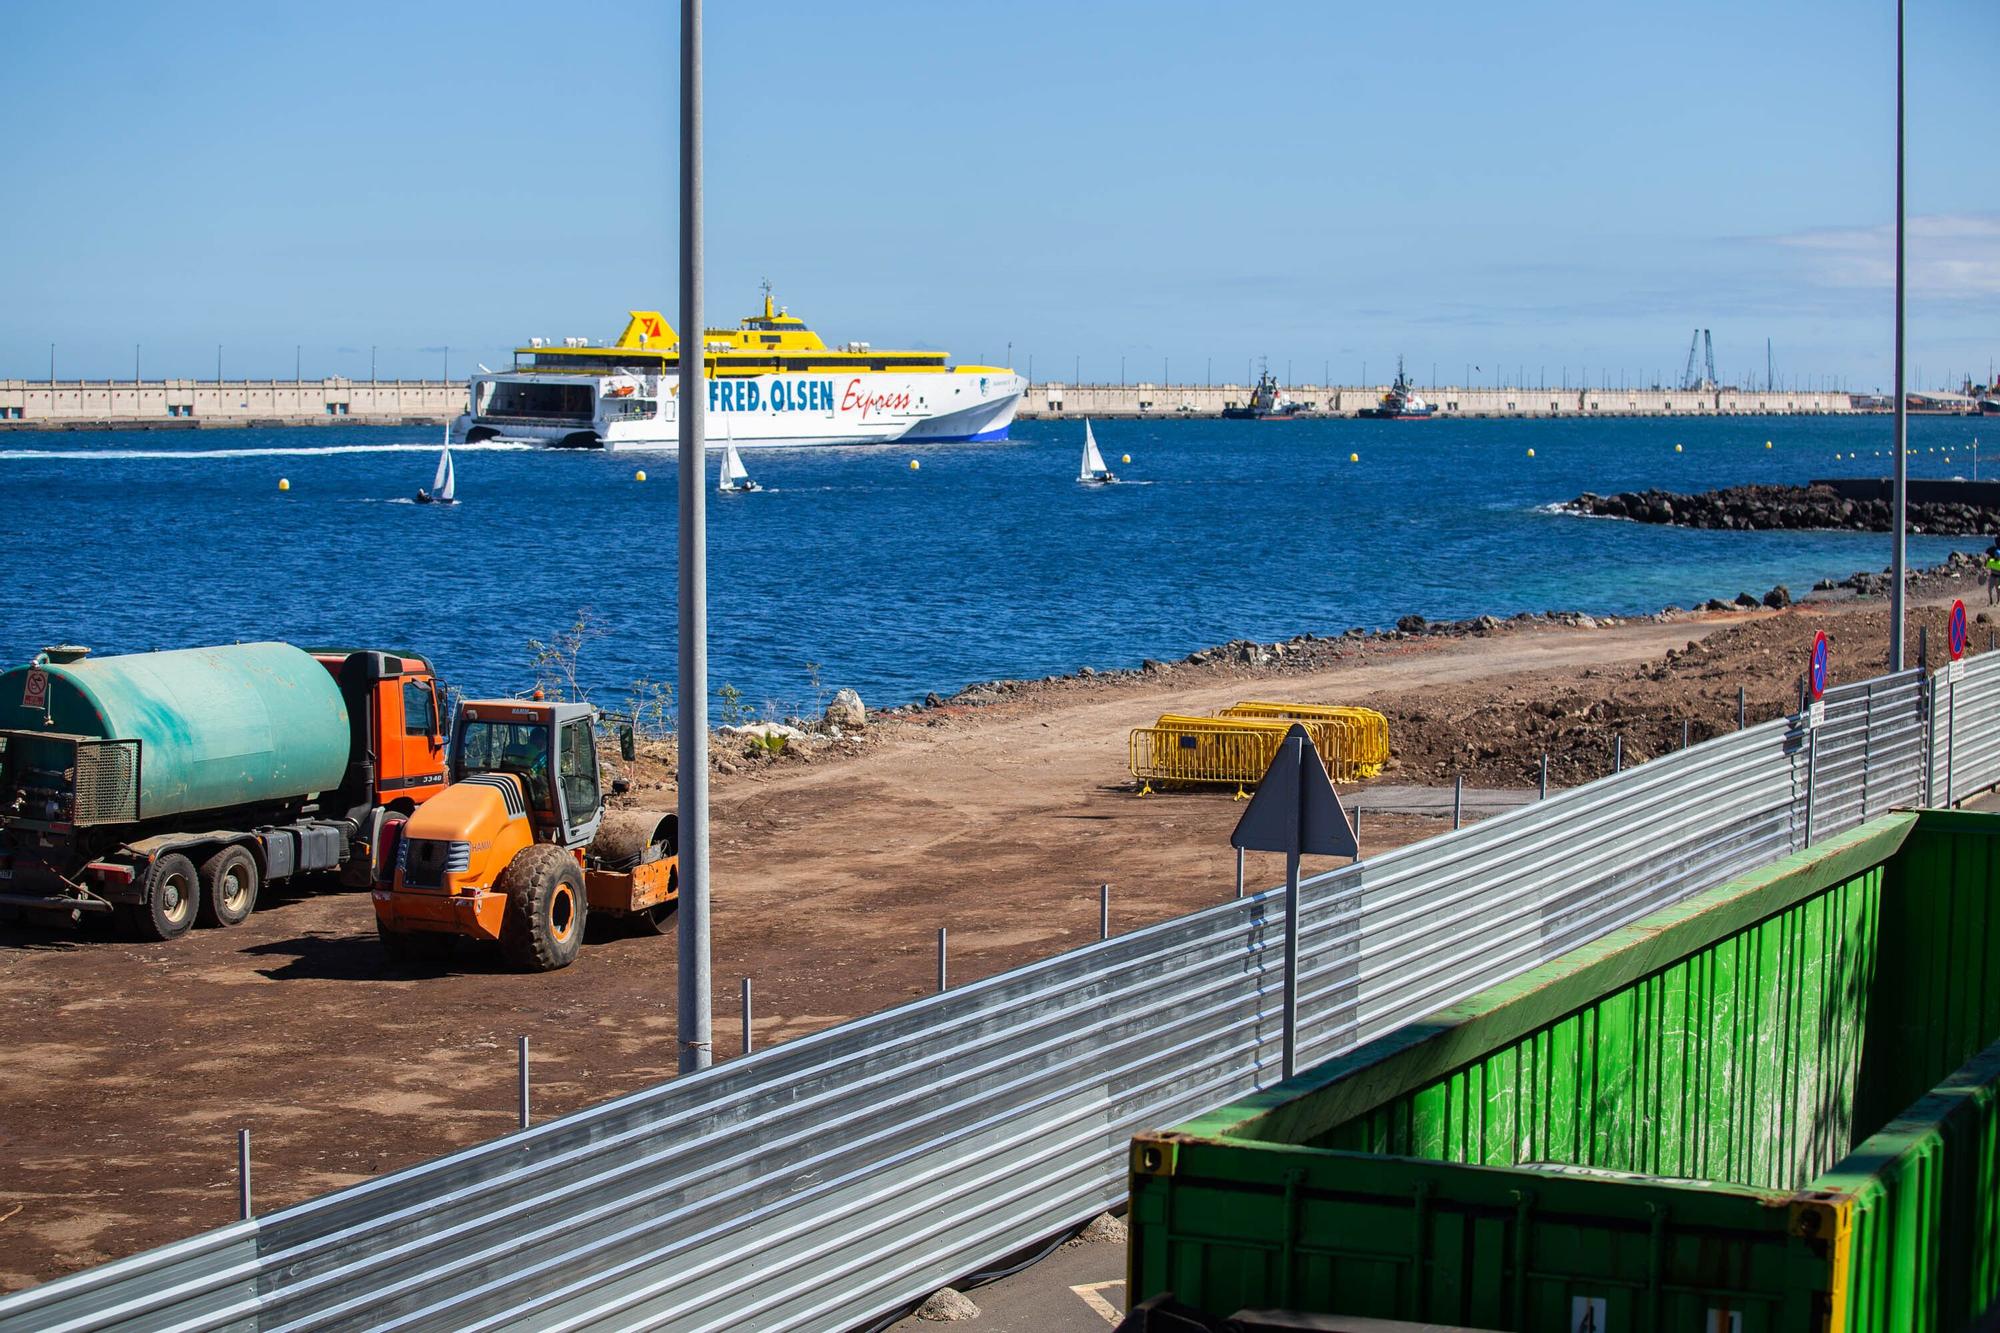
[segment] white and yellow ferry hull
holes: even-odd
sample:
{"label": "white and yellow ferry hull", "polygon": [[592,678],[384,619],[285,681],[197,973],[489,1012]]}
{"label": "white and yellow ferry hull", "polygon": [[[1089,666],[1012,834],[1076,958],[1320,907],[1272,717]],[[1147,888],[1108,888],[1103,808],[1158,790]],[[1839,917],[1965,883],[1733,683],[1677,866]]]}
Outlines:
{"label": "white and yellow ferry hull", "polygon": [[[705,433],[707,447],[751,449],[1005,440],[1025,389],[1025,381],[1013,372],[965,369],[942,373],[797,373],[722,377],[709,381]],[[678,444],[678,386],[671,376],[623,375],[596,377],[503,371],[472,379],[473,408],[452,424],[453,441],[508,440],[547,446],[632,451],[672,449]],[[545,403],[562,397],[561,410],[546,410]]]}

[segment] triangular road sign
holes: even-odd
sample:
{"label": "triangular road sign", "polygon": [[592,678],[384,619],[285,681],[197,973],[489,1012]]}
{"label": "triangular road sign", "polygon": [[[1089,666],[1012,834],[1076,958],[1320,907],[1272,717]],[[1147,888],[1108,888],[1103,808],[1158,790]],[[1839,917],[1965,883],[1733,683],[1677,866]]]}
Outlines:
{"label": "triangular road sign", "polygon": [[1326,770],[1304,726],[1294,722],[1230,838],[1233,847],[1266,852],[1353,857],[1358,855],[1358,843]]}

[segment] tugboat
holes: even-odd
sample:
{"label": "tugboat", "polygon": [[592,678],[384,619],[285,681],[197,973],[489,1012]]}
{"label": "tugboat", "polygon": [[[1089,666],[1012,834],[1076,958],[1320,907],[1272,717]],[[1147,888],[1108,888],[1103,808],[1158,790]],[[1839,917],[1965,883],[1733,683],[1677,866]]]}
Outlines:
{"label": "tugboat", "polygon": [[1397,376],[1389,391],[1383,395],[1375,406],[1361,409],[1356,413],[1359,418],[1404,420],[1427,419],[1435,415],[1436,407],[1417,396],[1404,370],[1403,359],[1399,356]]}
{"label": "tugboat", "polygon": [[1306,413],[1308,405],[1289,398],[1279,386],[1275,378],[1268,370],[1263,371],[1247,405],[1229,405],[1222,410],[1222,418],[1234,420],[1283,420],[1296,418]]}

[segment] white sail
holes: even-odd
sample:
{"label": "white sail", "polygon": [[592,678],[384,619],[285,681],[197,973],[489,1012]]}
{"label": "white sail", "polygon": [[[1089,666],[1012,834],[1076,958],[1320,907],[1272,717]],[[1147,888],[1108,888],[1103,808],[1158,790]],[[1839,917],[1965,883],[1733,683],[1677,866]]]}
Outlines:
{"label": "white sail", "polygon": [[735,490],[744,489],[750,482],[749,475],[733,442],[726,444],[720,479],[720,488],[724,490]]}
{"label": "white sail", "polygon": [[431,492],[434,499],[446,502],[455,501],[455,469],[448,445],[447,445],[441,452],[436,471]]}
{"label": "white sail", "polygon": [[1106,479],[1111,475],[1096,444],[1090,423],[1086,420],[1086,432],[1079,481],[1096,481]]}

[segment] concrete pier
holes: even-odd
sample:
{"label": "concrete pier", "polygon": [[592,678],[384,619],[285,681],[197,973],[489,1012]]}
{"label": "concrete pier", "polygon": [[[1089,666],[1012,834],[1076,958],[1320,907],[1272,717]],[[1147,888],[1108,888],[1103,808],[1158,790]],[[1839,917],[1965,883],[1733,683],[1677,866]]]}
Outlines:
{"label": "concrete pier", "polygon": [[391,424],[439,424],[465,411],[467,392],[465,381],[359,381],[336,377],[306,381],[266,380],[214,381],[183,379],[145,380],[0,380],[0,429],[100,429],[137,428],[182,429],[286,425]]}
{"label": "concrete pier", "polygon": [[[1437,408],[1440,417],[1490,418],[1843,414],[1858,410],[1847,393],[1721,390],[1610,389],[1420,386],[1414,392]],[[1252,387],[1233,383],[1216,386],[1137,384],[1126,386],[1049,383],[1032,384],[1019,411],[1022,419],[1092,417],[1218,417],[1224,408],[1248,403]],[[1389,386],[1370,387],[1298,385],[1284,391],[1318,416],[1354,417],[1361,409],[1374,406]]]}
{"label": "concrete pier", "polygon": [[[337,377],[309,380],[0,380],[0,429],[185,429],[284,425],[437,424],[461,414],[468,398],[465,381],[360,381]],[[1474,388],[1439,385],[1416,390],[1444,418],[1510,418],[1842,414],[1863,410],[1847,393],[1722,390]],[[1074,384],[1043,382],[1030,385],[1019,410],[1021,419],[1218,417],[1225,408],[1249,402],[1249,385]],[[1352,417],[1377,402],[1387,387],[1298,385],[1285,391],[1316,416]]]}

